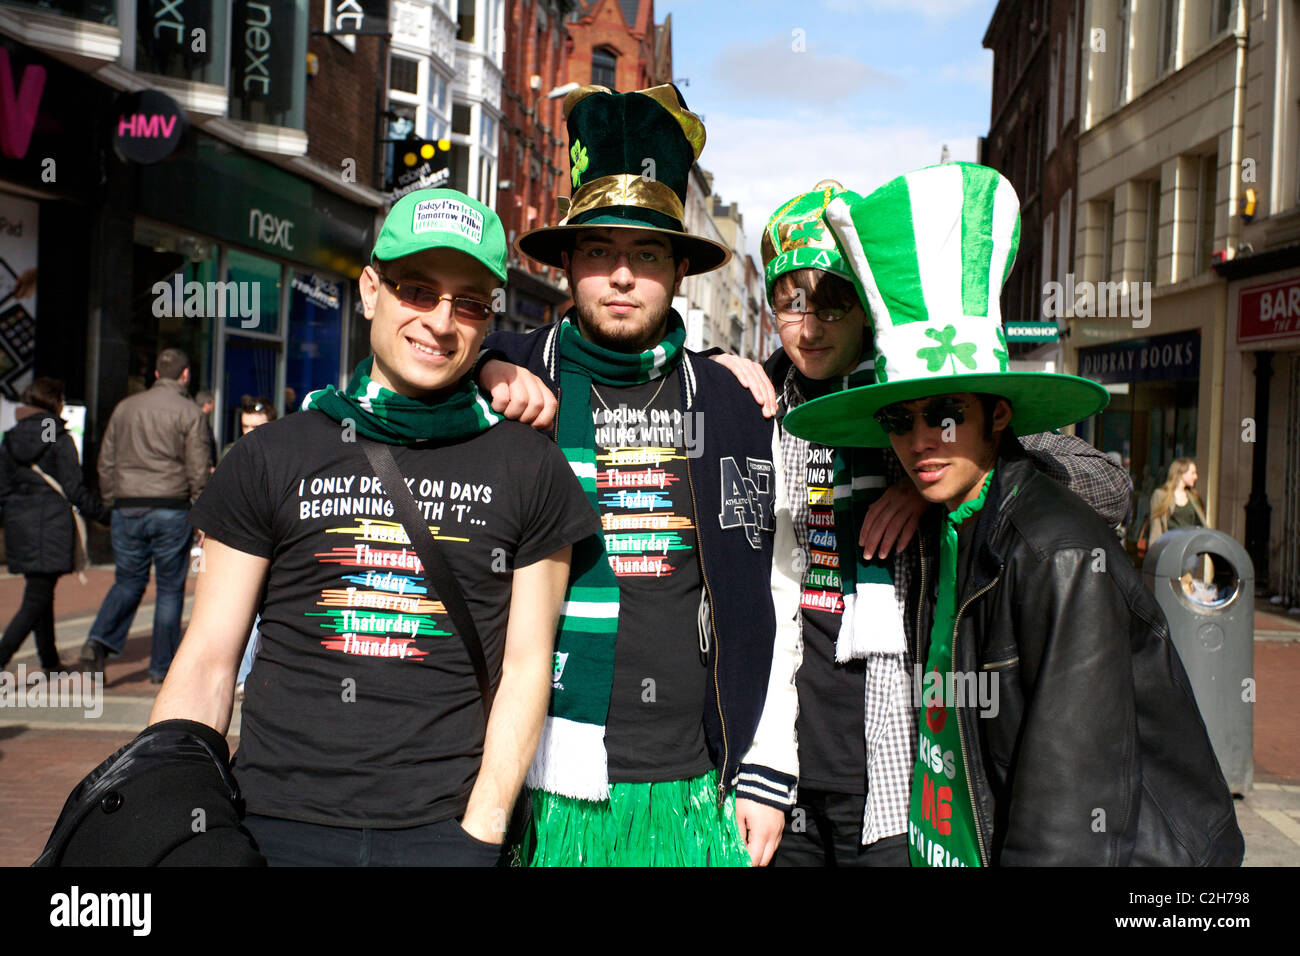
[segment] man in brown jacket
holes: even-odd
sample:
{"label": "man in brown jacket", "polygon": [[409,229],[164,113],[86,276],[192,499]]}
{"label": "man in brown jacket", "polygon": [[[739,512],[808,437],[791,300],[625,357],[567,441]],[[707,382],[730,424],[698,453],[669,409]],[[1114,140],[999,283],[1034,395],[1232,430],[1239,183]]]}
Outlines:
{"label": "man in brown jacket", "polygon": [[114,508],[112,539],[115,561],[115,582],[99,610],[80,658],[100,671],[108,654],[120,654],[149,578],[150,563],[155,567],[157,587],[149,677],[152,683],[162,683],[180,640],[180,621],[192,529],[187,516],[191,502],[198,497],[210,473],[210,451],[206,421],[199,407],[188,396],[190,373],[188,356],[178,349],[167,348],[158,356],[154,384],[148,391],[127,397],[115,407],[102,442],[98,462],[100,493],[106,505]]}

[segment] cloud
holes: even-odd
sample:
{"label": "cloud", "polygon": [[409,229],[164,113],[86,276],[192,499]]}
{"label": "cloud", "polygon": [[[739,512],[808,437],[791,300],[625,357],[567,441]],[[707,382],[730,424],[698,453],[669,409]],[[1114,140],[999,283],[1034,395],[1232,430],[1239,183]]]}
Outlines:
{"label": "cloud", "polygon": [[836,179],[845,187],[864,194],[907,171],[938,162],[943,144],[948,144],[952,160],[976,161],[976,136],[970,132],[917,125],[860,125],[833,114],[807,114],[781,118],[743,118],[712,115],[708,125],[708,141],[700,163],[715,176],[715,188],[725,202],[738,202],[743,218],[747,250],[760,265],[759,245],[761,229],[775,208],[794,196],[810,189],[822,178]]}
{"label": "cloud", "polygon": [[894,90],[901,88],[902,79],[848,56],[818,53],[816,34],[809,36],[800,28],[793,28],[789,34],[777,33],[760,42],[735,44],[722,51],[713,64],[714,79],[719,88],[734,98],[745,100],[769,100],[804,101],[815,96],[821,102],[834,102],[860,93],[867,89]]}

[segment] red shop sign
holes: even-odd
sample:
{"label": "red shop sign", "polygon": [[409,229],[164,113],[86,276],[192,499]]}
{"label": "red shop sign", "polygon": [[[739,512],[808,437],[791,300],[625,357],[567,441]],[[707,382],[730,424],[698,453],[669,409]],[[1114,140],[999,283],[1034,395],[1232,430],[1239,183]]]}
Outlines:
{"label": "red shop sign", "polygon": [[1285,337],[1300,336],[1300,276],[1288,280],[1242,289],[1239,294],[1238,342],[1244,342]]}

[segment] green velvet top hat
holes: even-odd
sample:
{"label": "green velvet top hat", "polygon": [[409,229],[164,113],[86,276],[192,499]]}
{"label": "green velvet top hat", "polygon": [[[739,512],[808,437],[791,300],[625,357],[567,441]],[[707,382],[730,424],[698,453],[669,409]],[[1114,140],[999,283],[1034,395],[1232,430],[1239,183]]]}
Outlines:
{"label": "green velvet top hat", "polygon": [[434,248],[451,248],[470,256],[480,262],[502,281],[506,281],[506,238],[502,224],[497,214],[480,202],[457,190],[441,188],[415,190],[400,198],[393,206],[386,217],[372,252],[372,259],[391,260]]}
{"label": "green velvet top hat", "polygon": [[804,404],[787,415],[783,425],[795,435],[827,445],[889,447],[889,437],[872,417],[877,410],[894,403],[959,392],[987,393],[1007,398],[1012,406],[1012,426],[1019,435],[1047,431],[1087,418],[1105,407],[1110,397],[1103,387],[1087,379],[1058,373],[1010,371],[999,306],[1000,292],[1013,263],[1019,240],[1019,202],[1012,185],[992,168],[966,163],[948,163],[907,173],[859,200],[832,199],[824,216],[840,242],[860,296],[870,313],[874,335],[876,384],[840,392]]}
{"label": "green velvet top hat", "polygon": [[537,228],[517,237],[518,251],[548,265],[562,268],[561,252],[570,250],[576,232],[593,227],[651,230],[667,234],[682,255],[689,259],[688,275],[709,272],[725,264],[732,254],[725,245],[685,232],[685,204],[690,171],[705,146],[705,129],[698,116],[688,110],[676,86],[666,84],[640,91],[618,94],[602,86],[585,86],[570,92],[563,103],[569,139],[571,197],[557,199],[563,218],[558,225]]}
{"label": "green velvet top hat", "polygon": [[794,197],[776,210],[763,229],[761,247],[768,303],[772,304],[772,290],[777,279],[785,273],[807,268],[831,272],[853,283],[854,275],[824,217],[825,209],[834,198],[843,197],[847,202],[861,199],[858,194],[846,190],[835,180],[822,180],[810,191]]}

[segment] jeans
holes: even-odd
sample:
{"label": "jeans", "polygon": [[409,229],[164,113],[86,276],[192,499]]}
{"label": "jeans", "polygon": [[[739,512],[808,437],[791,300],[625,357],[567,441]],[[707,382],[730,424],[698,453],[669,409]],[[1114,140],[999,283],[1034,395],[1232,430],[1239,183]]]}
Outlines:
{"label": "jeans", "polygon": [[0,668],[4,668],[10,659],[29,634],[34,631],[40,666],[48,670],[57,670],[60,665],[55,643],[53,601],[59,574],[27,573],[22,601],[17,612],[5,630],[0,643]]}
{"label": "jeans", "polygon": [[886,837],[866,846],[861,845],[865,796],[860,794],[842,794],[801,788],[796,808],[787,820],[781,842],[772,860],[772,866],[839,867],[910,866],[910,861],[904,833]]}
{"label": "jeans", "polygon": [[111,533],[115,562],[115,580],[93,623],[88,640],[97,642],[114,655],[121,653],[139,604],[148,583],[151,562],[155,570],[156,596],[149,674],[159,677],[165,676],[180,641],[180,625],[192,532],[187,509],[117,508],[113,515]]}
{"label": "jeans", "polygon": [[497,865],[502,847],[484,842],[469,835],[455,819],[403,829],[360,829],[326,826],[247,813],[242,825],[253,834],[259,850],[271,866],[421,866],[488,867]]}

